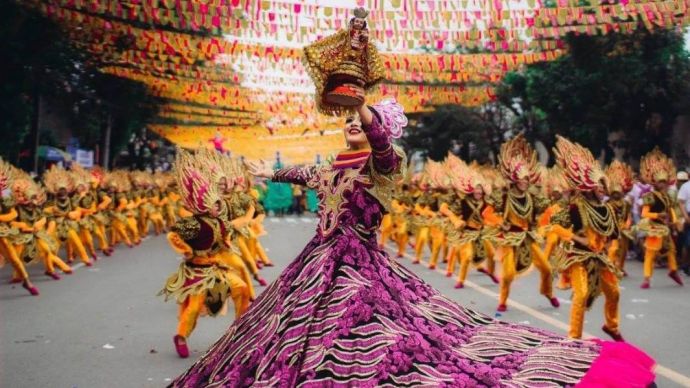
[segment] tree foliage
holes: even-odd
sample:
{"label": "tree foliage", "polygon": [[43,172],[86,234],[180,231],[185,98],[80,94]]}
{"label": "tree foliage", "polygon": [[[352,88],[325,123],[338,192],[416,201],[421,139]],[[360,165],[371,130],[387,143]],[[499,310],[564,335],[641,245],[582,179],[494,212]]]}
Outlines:
{"label": "tree foliage", "polygon": [[567,37],[568,53],[555,61],[530,65],[521,72],[507,74],[497,92],[499,102],[514,113],[516,127],[528,136],[552,145],[556,134],[561,134],[596,150],[606,146],[608,134],[613,131],[623,131],[627,136],[628,155],[635,159],[657,145],[669,152],[673,127],[679,114],[685,113],[677,103],[690,89],[690,59],[684,47],[683,35],[675,31],[653,31],[640,30],[630,35],[613,34],[599,37],[571,35]]}
{"label": "tree foliage", "polygon": [[[157,102],[149,95],[145,85],[131,80],[115,77],[98,71],[98,66],[87,53],[74,47],[65,33],[55,23],[32,10],[25,8],[11,0],[0,0],[0,48],[4,58],[0,63],[0,132],[13,136],[3,136],[3,141],[0,145],[0,155],[15,163],[22,149],[32,152],[35,139],[31,133],[32,125],[37,113],[37,101],[39,96],[46,97],[68,125],[72,136],[77,138],[83,148],[93,148],[102,143],[108,117],[112,119],[111,157],[124,147],[132,132],[145,127],[146,122],[156,114]],[[49,134],[41,132],[41,144],[49,144],[54,142]]]}
{"label": "tree foliage", "polygon": [[491,151],[496,150],[500,140],[500,132],[487,117],[492,113],[491,109],[482,110],[454,105],[444,105],[438,107],[431,113],[421,117],[417,126],[408,130],[402,140],[403,144],[411,151],[422,151],[425,155],[434,160],[442,160],[450,151],[466,159],[477,159],[481,161],[487,161]]}

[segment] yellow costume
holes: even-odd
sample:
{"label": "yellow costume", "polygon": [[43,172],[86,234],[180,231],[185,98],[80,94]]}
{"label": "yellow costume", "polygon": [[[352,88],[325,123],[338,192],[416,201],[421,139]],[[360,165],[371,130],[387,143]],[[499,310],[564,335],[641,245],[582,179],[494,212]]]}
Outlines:
{"label": "yellow costume", "polygon": [[553,307],[559,307],[559,300],[553,296],[551,267],[540,246],[542,239],[536,232],[536,217],[547,205],[545,199],[530,192],[528,187],[540,179],[536,152],[529,145],[524,138],[520,135],[501,145],[500,161],[501,173],[514,184],[507,192],[494,193],[491,197],[489,211],[498,215],[496,221],[486,233],[488,238],[497,248],[497,254],[502,262],[502,276],[501,280],[498,311],[506,311],[511,284],[517,274],[524,273],[533,263],[540,273],[540,293],[546,297]]}
{"label": "yellow costume", "polygon": [[619,331],[619,289],[618,280],[621,275],[614,263],[610,261],[607,252],[607,244],[618,236],[618,225],[613,208],[602,201],[605,194],[605,176],[591,153],[584,148],[561,137],[558,137],[555,151],[558,163],[565,173],[572,189],[579,192],[573,199],[570,206],[555,215],[552,231],[556,233],[566,242],[560,248],[557,255],[557,270],[567,274],[571,282],[573,293],[571,309],[569,337],[574,338],[581,338],[582,334],[585,310],[590,308],[596,297],[603,292],[605,298],[604,311],[605,323],[602,330],[618,341],[624,340]]}
{"label": "yellow costume", "polygon": [[68,260],[71,259],[69,252],[75,252],[86,266],[92,265],[85,248],[78,233],[80,228],[79,223],[82,217],[82,213],[80,209],[72,203],[71,195],[74,193],[75,183],[72,175],[63,169],[56,166],[54,166],[44,174],[44,183],[52,197],[48,207],[45,210],[52,218],[49,230],[59,243],[65,243],[68,254]]}
{"label": "yellow costume", "polygon": [[[55,270],[55,265],[66,274],[72,274],[72,269],[56,255],[58,244],[46,229],[47,219],[43,213],[42,208],[45,201],[45,193],[35,184],[31,178],[27,177],[26,179],[17,179],[12,186],[13,195],[16,201],[17,217],[13,224],[21,233],[15,241],[15,250],[18,256],[28,264],[39,260],[43,262],[45,269],[45,274],[56,280],[60,279]],[[20,275],[15,272],[14,278]]]}
{"label": "yellow costume", "polygon": [[637,230],[646,234],[644,245],[644,280],[640,288],[645,289],[649,288],[655,260],[658,256],[664,256],[668,259],[669,276],[678,284],[682,286],[683,282],[677,271],[677,251],[672,235],[677,224],[677,217],[674,200],[669,196],[667,190],[668,184],[675,175],[675,167],[672,160],[655,148],[654,150],[643,157],[640,166],[641,177],[644,181],[654,185],[654,190],[642,196],[643,204],[641,215],[642,219],[637,226]]}
{"label": "yellow costume", "polygon": [[[0,198],[0,267],[4,266],[4,260],[8,260],[14,269],[13,281],[21,282],[23,287],[33,295],[38,295],[39,291],[31,282],[29,276],[21,259],[15,248],[15,244],[21,244],[21,237],[19,229],[11,223],[16,221],[18,214],[14,206],[14,201],[9,198]],[[0,158],[0,193],[1,193],[12,186],[12,167]]]}
{"label": "yellow costume", "polygon": [[613,245],[618,249],[610,249],[609,259],[622,271],[624,276],[626,276],[624,265],[627,254],[632,241],[634,241],[634,235],[632,232],[632,205],[625,198],[625,194],[632,189],[634,175],[631,167],[619,161],[614,161],[606,170],[606,175],[608,179],[608,185],[609,199],[607,202],[614,210],[620,233]]}
{"label": "yellow costume", "polygon": [[494,248],[488,240],[483,238],[484,224],[498,221],[491,211],[484,199],[485,189],[490,190],[490,184],[484,180],[478,171],[474,170],[457,157],[450,154],[446,160],[446,170],[456,194],[450,202],[444,202],[441,206],[440,213],[448,218],[448,238],[451,245],[448,266],[446,276],[452,276],[455,270],[455,264],[459,262],[460,268],[455,287],[457,289],[463,288],[466,279],[470,264],[479,267],[487,260],[487,268],[480,267],[479,271],[488,275],[495,283],[499,282],[494,275]]}
{"label": "yellow costume", "polygon": [[180,357],[189,357],[186,340],[192,332],[200,315],[207,313],[214,316],[224,312],[227,298],[231,297],[235,304],[235,316],[239,317],[247,310],[249,303],[249,290],[238,274],[225,264],[221,253],[229,248],[228,241],[229,224],[219,216],[222,211],[222,203],[216,184],[211,181],[213,175],[208,164],[208,160],[179,150],[175,165],[176,175],[185,205],[193,212],[193,216],[181,219],[167,236],[172,247],[184,256],[184,261],[177,272],[170,277],[161,293],[167,298],[175,298],[180,305],[178,329],[174,339],[176,349]]}

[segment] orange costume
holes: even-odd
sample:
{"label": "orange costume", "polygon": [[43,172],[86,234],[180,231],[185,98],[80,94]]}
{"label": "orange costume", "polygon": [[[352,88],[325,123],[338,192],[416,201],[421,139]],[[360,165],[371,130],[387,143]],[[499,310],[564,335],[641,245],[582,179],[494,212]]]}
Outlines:
{"label": "orange costume", "polygon": [[605,298],[604,311],[605,323],[602,330],[618,341],[623,340],[619,330],[619,279],[621,274],[609,257],[606,246],[618,237],[618,225],[613,208],[604,202],[606,177],[591,153],[586,149],[559,136],[557,142],[555,151],[558,164],[564,171],[571,187],[579,193],[571,202],[570,206],[554,216],[552,231],[565,241],[557,255],[557,271],[567,274],[571,282],[573,293],[571,309],[569,336],[578,339],[582,336],[585,311],[590,308],[596,297],[603,292]]}
{"label": "orange costume", "polygon": [[500,159],[500,168],[504,177],[512,182],[512,187],[506,191],[493,194],[490,199],[491,205],[487,211],[497,214],[497,219],[486,232],[487,237],[497,248],[497,254],[502,262],[502,274],[500,289],[498,311],[506,311],[511,284],[517,274],[524,273],[533,263],[540,273],[540,293],[545,296],[553,307],[559,307],[559,300],[553,296],[551,266],[540,247],[543,239],[537,233],[536,216],[546,208],[546,200],[528,190],[530,184],[534,184],[540,180],[540,174],[536,152],[520,134],[501,146]]}
{"label": "orange costume", "polygon": [[677,227],[678,217],[675,211],[675,204],[667,192],[668,185],[676,175],[675,167],[672,160],[665,155],[659,149],[655,149],[642,158],[640,166],[641,177],[647,183],[655,185],[653,190],[642,197],[643,203],[641,215],[642,219],[637,226],[637,230],[647,234],[644,243],[644,280],[640,288],[649,289],[654,266],[654,262],[657,256],[666,256],[668,261],[669,275],[677,284],[682,286],[683,282],[677,271],[677,251],[673,237]]}
{"label": "orange costume", "polygon": [[239,317],[247,310],[249,303],[249,294],[247,286],[242,280],[239,275],[224,263],[222,252],[229,248],[229,223],[219,216],[223,205],[216,184],[212,183],[208,164],[202,159],[180,150],[175,165],[176,175],[185,205],[192,211],[193,215],[179,220],[168,235],[168,239],[173,249],[183,255],[184,259],[177,272],[171,275],[160,294],[176,299],[180,307],[177,333],[174,338],[174,343],[179,356],[185,358],[190,355],[186,342],[196,325],[198,317],[207,313],[213,316],[224,313],[228,297],[232,298],[235,304],[235,316]]}

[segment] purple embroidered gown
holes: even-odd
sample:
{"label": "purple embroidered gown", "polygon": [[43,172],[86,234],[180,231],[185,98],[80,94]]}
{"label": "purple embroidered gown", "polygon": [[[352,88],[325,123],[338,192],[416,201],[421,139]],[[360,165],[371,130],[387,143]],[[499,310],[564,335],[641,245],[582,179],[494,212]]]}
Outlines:
{"label": "purple embroidered gown", "polygon": [[392,147],[388,133],[376,116],[371,126],[365,129],[373,152],[365,163],[334,166],[282,169],[275,174],[274,181],[298,183],[318,190],[320,220],[317,233],[302,252],[215,345],[185,373],[172,382],[174,387],[330,387],[341,386],[364,387],[382,386],[515,387],[586,386],[645,386],[653,381],[653,360],[631,345],[601,341],[576,341],[536,328],[502,322],[463,307],[443,296],[377,247],[376,232],[391,194],[393,176],[404,163],[400,153]]}

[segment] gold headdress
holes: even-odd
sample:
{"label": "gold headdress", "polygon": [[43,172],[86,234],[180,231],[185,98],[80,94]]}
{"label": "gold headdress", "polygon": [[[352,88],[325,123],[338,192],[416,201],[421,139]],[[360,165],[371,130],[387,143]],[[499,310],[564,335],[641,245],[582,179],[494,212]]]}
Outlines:
{"label": "gold headdress", "polygon": [[204,214],[209,212],[220,198],[217,183],[211,181],[211,178],[204,161],[198,158],[186,151],[179,149],[177,155],[174,166],[175,175],[182,199],[188,209],[197,214]]}
{"label": "gold headdress", "polygon": [[366,23],[367,11],[362,8],[356,8],[354,12],[354,16],[350,21],[347,29],[343,29],[306,47],[304,51],[304,61],[306,70],[314,82],[316,89],[317,108],[320,113],[341,116],[349,113],[352,109],[337,104],[338,97],[355,98],[342,88],[343,83],[363,83],[364,90],[369,90],[383,79],[385,73],[383,63],[374,42],[369,41]]}
{"label": "gold headdress", "polygon": [[625,163],[615,160],[607,168],[605,172],[608,179],[609,185],[608,189],[609,193],[619,192],[624,194],[628,192],[632,189],[634,181],[634,173],[631,167]]}
{"label": "gold headdress", "polygon": [[50,193],[55,194],[62,189],[64,189],[69,193],[74,192],[75,183],[71,174],[63,168],[56,165],[54,165],[44,174],[43,181],[47,189]]}
{"label": "gold headdress", "polygon": [[95,166],[90,170],[92,184],[97,188],[101,187],[104,183],[105,182],[106,172],[99,166]]}
{"label": "gold headdress", "polygon": [[75,189],[81,185],[84,186],[88,189],[90,185],[92,178],[90,172],[85,169],[80,165],[76,163],[71,165],[71,175],[74,182]]}
{"label": "gold headdress", "polygon": [[544,190],[545,190],[547,195],[550,195],[555,192],[563,193],[564,191],[568,191],[570,188],[568,180],[564,171],[560,166],[557,165],[553,167],[546,169],[542,179],[543,179]]}
{"label": "gold headdress", "polygon": [[449,154],[443,163],[447,174],[450,179],[453,188],[458,191],[465,194],[471,194],[480,187],[487,193],[491,190],[488,183],[482,176],[476,164],[473,164],[473,167],[469,166],[462,160],[455,155]]}
{"label": "gold headdress", "polygon": [[657,182],[666,181],[671,184],[675,183],[676,175],[676,168],[672,160],[657,148],[643,156],[640,163],[640,174],[643,181],[649,184]]}
{"label": "gold headdress", "polygon": [[1,158],[0,159],[0,192],[1,192],[10,187],[12,182],[12,166]]}
{"label": "gold headdress", "polygon": [[13,181],[11,188],[13,197],[17,204],[22,205],[28,204],[32,202],[37,205],[44,203],[46,199],[46,194],[42,187],[27,175],[18,178]]}
{"label": "gold headdress", "polygon": [[521,134],[502,144],[500,150],[499,159],[501,172],[506,179],[514,183],[522,180],[526,180],[532,183],[536,183],[540,178],[540,174],[536,151],[531,147],[522,134]]}
{"label": "gold headdress", "polygon": [[424,167],[426,176],[428,177],[429,183],[433,189],[445,189],[449,188],[451,183],[442,163],[433,161],[434,160],[428,160]]}
{"label": "gold headdress", "polygon": [[601,184],[602,180],[606,181],[606,177],[603,172],[598,162],[590,151],[579,144],[572,142],[561,136],[557,136],[556,146],[554,149],[558,166],[562,169],[571,187],[581,191],[591,191]]}
{"label": "gold headdress", "polygon": [[156,186],[159,190],[165,190],[168,186],[168,182],[169,182],[167,174],[159,171],[154,174],[152,179]]}

